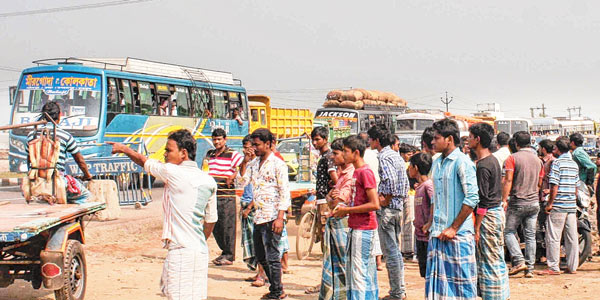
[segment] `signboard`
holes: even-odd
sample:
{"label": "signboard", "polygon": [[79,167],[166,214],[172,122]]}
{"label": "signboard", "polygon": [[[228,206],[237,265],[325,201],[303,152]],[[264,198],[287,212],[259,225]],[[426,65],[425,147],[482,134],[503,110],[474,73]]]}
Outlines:
{"label": "signboard", "polygon": [[20,85],[20,90],[42,90],[49,95],[62,95],[66,94],[71,90],[87,90],[101,92],[101,79],[99,75],[64,72],[48,72],[44,73],[25,74]]}
{"label": "signboard", "polygon": [[[128,158],[114,157],[107,158],[101,158],[93,159],[95,158],[85,159],[89,170],[92,175],[115,175],[127,173],[140,173],[144,172],[143,168]],[[65,168],[68,175],[83,175],[77,164],[73,159],[68,159]]]}
{"label": "signboard", "polygon": [[338,118],[357,119],[358,112],[334,111],[318,111],[316,114],[315,118]]}

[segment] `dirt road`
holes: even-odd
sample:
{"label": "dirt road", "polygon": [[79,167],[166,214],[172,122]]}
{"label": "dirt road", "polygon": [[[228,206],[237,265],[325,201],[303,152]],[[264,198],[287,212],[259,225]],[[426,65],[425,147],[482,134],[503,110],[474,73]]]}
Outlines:
{"label": "dirt road", "polygon": [[[159,240],[161,232],[161,197],[162,189],[153,189],[155,202],[140,210],[124,207],[122,219],[105,223],[91,222],[87,228],[86,250],[88,270],[88,284],[85,299],[165,299],[159,295],[159,280],[162,268],[162,259],[166,253],[162,248]],[[581,299],[597,299],[600,294],[600,258],[595,256],[592,262],[586,262],[576,275],[563,275],[549,278],[539,277],[528,279],[519,277],[510,279],[511,299]],[[267,291],[267,287],[259,288],[250,287],[243,279],[252,275],[241,260],[241,247],[238,246],[237,260],[232,266],[224,267],[209,266],[208,299],[257,299]],[[291,221],[288,225],[291,246],[290,265],[293,273],[284,275],[283,282],[290,299],[316,299],[316,295],[305,295],[303,291],[307,287],[318,284],[320,280],[321,265],[320,258],[316,255],[305,261],[298,261],[295,257],[295,241],[296,227]],[[54,299],[52,291],[42,290],[33,290],[28,282],[18,281],[8,289],[0,289],[0,299]],[[406,279],[409,299],[422,299],[424,294],[424,280],[418,276],[418,265],[409,261],[406,265]],[[381,296],[385,296],[388,290],[387,271],[378,273]],[[218,248],[212,237],[209,241],[212,258],[216,257]]]}

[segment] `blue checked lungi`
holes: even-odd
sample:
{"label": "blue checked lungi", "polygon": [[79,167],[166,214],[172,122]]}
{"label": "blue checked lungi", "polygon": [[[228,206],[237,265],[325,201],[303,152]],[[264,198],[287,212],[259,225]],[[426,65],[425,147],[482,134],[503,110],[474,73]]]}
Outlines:
{"label": "blue checked lungi", "polygon": [[[254,219],[255,210],[254,209],[249,213],[247,218],[243,218],[242,211],[250,204],[248,203],[241,202],[240,218],[241,220],[241,230],[242,238],[241,243],[243,250],[243,260],[246,264],[249,269],[254,271],[257,267],[258,262],[255,257],[253,237],[254,225],[253,221]],[[280,259],[284,253],[289,252],[289,243],[287,231],[285,222],[278,247],[280,251]]]}
{"label": "blue checked lungi", "polygon": [[243,250],[243,260],[247,266],[251,270],[255,271],[258,263],[255,257],[253,237],[254,225],[253,221],[254,217],[255,211],[253,210],[249,213],[247,218],[243,218],[242,211],[250,204],[248,203],[241,202],[240,218],[241,220],[241,234],[242,236],[241,243]]}
{"label": "blue checked lungi", "polygon": [[281,237],[279,243],[278,248],[280,252],[280,259],[281,259],[284,253],[289,252],[289,243],[287,231],[286,227],[286,223],[284,221],[283,231],[282,229]]}
{"label": "blue checked lungi", "polygon": [[346,275],[345,271],[346,259],[346,249],[348,238],[348,217],[341,218],[329,217],[325,225],[324,240],[325,242],[324,247],[322,279],[319,296],[319,300],[340,299],[346,299]]}
{"label": "blue checked lungi", "polygon": [[509,281],[507,268],[504,255],[504,241],[503,236],[505,221],[505,214],[503,209],[500,205],[499,207],[488,209],[486,214],[483,218],[480,230],[480,240],[476,247],[478,270],[478,281],[479,295],[485,300],[505,300],[510,298]]}
{"label": "blue checked lungi", "polygon": [[435,237],[433,237],[429,240],[425,289],[425,298],[428,300],[457,300],[476,299],[477,295],[477,274],[476,255],[474,235],[470,233],[459,233],[452,241],[442,241]]}
{"label": "blue checked lungi", "polygon": [[374,240],[377,233],[376,230],[364,230],[350,229],[348,235],[346,271],[347,300],[367,300],[378,299],[378,286],[376,264],[374,252]]}

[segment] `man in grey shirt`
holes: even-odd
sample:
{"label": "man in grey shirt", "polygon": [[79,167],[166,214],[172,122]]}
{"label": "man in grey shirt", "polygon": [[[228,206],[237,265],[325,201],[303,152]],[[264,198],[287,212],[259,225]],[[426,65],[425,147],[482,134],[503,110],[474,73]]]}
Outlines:
{"label": "man in grey shirt", "polygon": [[[530,145],[530,134],[524,131],[518,131],[514,135],[518,151],[507,158],[504,165],[505,177],[504,177],[502,198],[503,206],[507,208],[505,232],[505,242],[512,258],[512,266],[508,275],[514,275],[525,270],[525,278],[532,278],[535,260],[536,246],[535,236],[537,224],[537,217],[540,209],[539,202],[539,191],[544,174],[542,161],[537,156],[536,152]],[[519,224],[523,224],[523,233],[525,241],[525,258],[523,255],[516,237],[516,232]]]}

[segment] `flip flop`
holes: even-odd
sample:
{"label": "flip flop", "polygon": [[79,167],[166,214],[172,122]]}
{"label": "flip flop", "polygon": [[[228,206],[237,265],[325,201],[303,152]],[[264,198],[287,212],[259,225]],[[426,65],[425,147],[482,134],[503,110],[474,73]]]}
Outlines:
{"label": "flip flop", "polygon": [[263,287],[265,284],[265,279],[261,277],[258,277],[256,280],[251,283],[251,286],[256,287]]}

